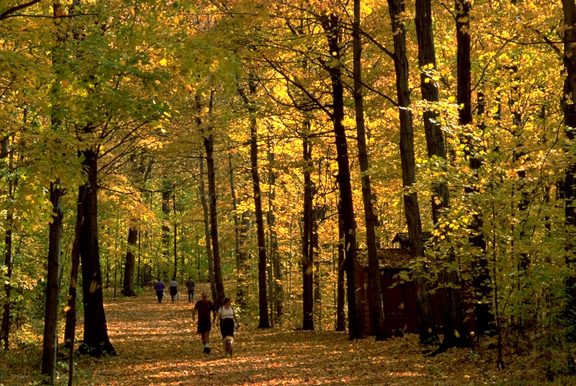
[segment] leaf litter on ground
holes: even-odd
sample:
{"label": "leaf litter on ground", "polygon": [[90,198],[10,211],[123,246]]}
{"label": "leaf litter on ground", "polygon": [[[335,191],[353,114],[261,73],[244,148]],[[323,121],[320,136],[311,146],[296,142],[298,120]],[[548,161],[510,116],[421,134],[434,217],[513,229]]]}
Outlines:
{"label": "leaf litter on ground", "polygon": [[[113,299],[105,302],[108,332],[118,355],[95,360],[88,357],[77,357],[75,385],[313,385],[509,385],[540,384],[533,378],[526,378],[526,374],[517,367],[509,367],[504,371],[497,371],[494,351],[479,347],[475,350],[453,349],[435,357],[426,357],[416,335],[410,335],[377,342],[372,338],[350,341],[346,333],[330,331],[312,331],[286,330],[281,328],[259,329],[244,322],[236,333],[234,355],[230,358],[225,354],[217,328],[213,328],[211,335],[212,354],[205,355],[192,318],[193,304],[184,299],[158,304],[151,294],[137,297]],[[0,375],[5,374],[6,380],[0,379],[0,385],[33,384],[26,376],[18,378],[18,374],[11,374],[0,366]],[[62,371],[58,384],[66,384],[66,373]]]}

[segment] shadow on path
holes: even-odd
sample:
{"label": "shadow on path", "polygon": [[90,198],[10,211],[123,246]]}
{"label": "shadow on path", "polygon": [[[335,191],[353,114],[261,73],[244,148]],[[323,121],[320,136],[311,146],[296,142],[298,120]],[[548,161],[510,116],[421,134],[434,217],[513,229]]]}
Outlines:
{"label": "shadow on path", "polygon": [[346,334],[333,332],[287,331],[276,329],[259,330],[243,324],[237,335],[234,358],[225,358],[220,340],[219,331],[213,329],[211,336],[213,352],[209,355],[203,354],[201,343],[191,319],[193,304],[182,299],[174,303],[158,304],[151,294],[133,298],[120,298],[106,303],[109,336],[119,355],[94,361],[87,358],[80,359],[77,384],[82,385],[313,385],[452,385],[475,384],[482,377],[481,368],[453,362],[447,365],[452,373],[437,370],[438,363],[421,356],[416,337],[398,338],[383,342],[375,342],[371,339],[350,342]]}

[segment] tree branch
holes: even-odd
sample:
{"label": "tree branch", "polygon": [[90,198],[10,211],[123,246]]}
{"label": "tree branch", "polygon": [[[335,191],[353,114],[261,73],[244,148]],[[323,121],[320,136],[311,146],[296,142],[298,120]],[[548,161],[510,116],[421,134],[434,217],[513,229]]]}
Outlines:
{"label": "tree branch", "polygon": [[27,8],[35,4],[40,2],[42,0],[31,0],[31,1],[9,8],[1,13],[0,14],[0,20],[6,19],[8,17],[12,14],[22,9],[23,9]]}

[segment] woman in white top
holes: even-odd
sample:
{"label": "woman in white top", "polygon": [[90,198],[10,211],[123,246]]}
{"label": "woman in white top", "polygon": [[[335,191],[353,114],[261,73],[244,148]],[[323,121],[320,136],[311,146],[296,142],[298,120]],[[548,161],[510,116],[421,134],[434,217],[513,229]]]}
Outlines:
{"label": "woman in white top", "polygon": [[234,331],[235,327],[238,328],[239,324],[234,310],[231,304],[231,299],[228,297],[224,297],[223,304],[218,311],[218,315],[220,322],[220,329],[223,340],[228,336],[234,336]]}

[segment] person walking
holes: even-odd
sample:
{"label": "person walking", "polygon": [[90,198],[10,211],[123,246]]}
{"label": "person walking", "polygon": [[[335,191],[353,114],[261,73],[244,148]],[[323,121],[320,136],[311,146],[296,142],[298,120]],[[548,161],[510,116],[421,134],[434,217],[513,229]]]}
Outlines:
{"label": "person walking", "polygon": [[195,282],[190,278],[188,278],[188,279],[185,283],[188,293],[188,301],[189,303],[192,302],[194,296],[195,286]]}
{"label": "person walking", "polygon": [[[209,344],[209,337],[212,325],[212,318],[215,322],[216,316],[216,310],[214,305],[212,301],[208,300],[208,296],[206,292],[202,291],[200,300],[196,302],[193,310],[193,314],[192,318],[195,323],[196,319],[196,313],[198,316],[197,333],[201,335],[202,344],[204,348],[203,352],[208,355],[211,351]],[[213,318],[210,317],[213,315]]]}
{"label": "person walking", "polygon": [[223,342],[224,351],[231,356],[232,354],[232,345],[234,341],[234,329],[239,327],[239,323],[234,309],[231,304],[231,300],[228,296],[223,299],[223,305],[218,309],[217,315],[220,321],[220,330]]}
{"label": "person walking", "polygon": [[169,290],[169,291],[171,298],[171,302],[174,303],[176,295],[177,295],[178,291],[178,282],[177,282],[175,277],[173,277],[170,283]]}
{"label": "person walking", "polygon": [[154,285],[154,287],[158,301],[158,303],[162,303],[162,302],[164,291],[165,286],[161,279],[158,277],[156,282]]}

